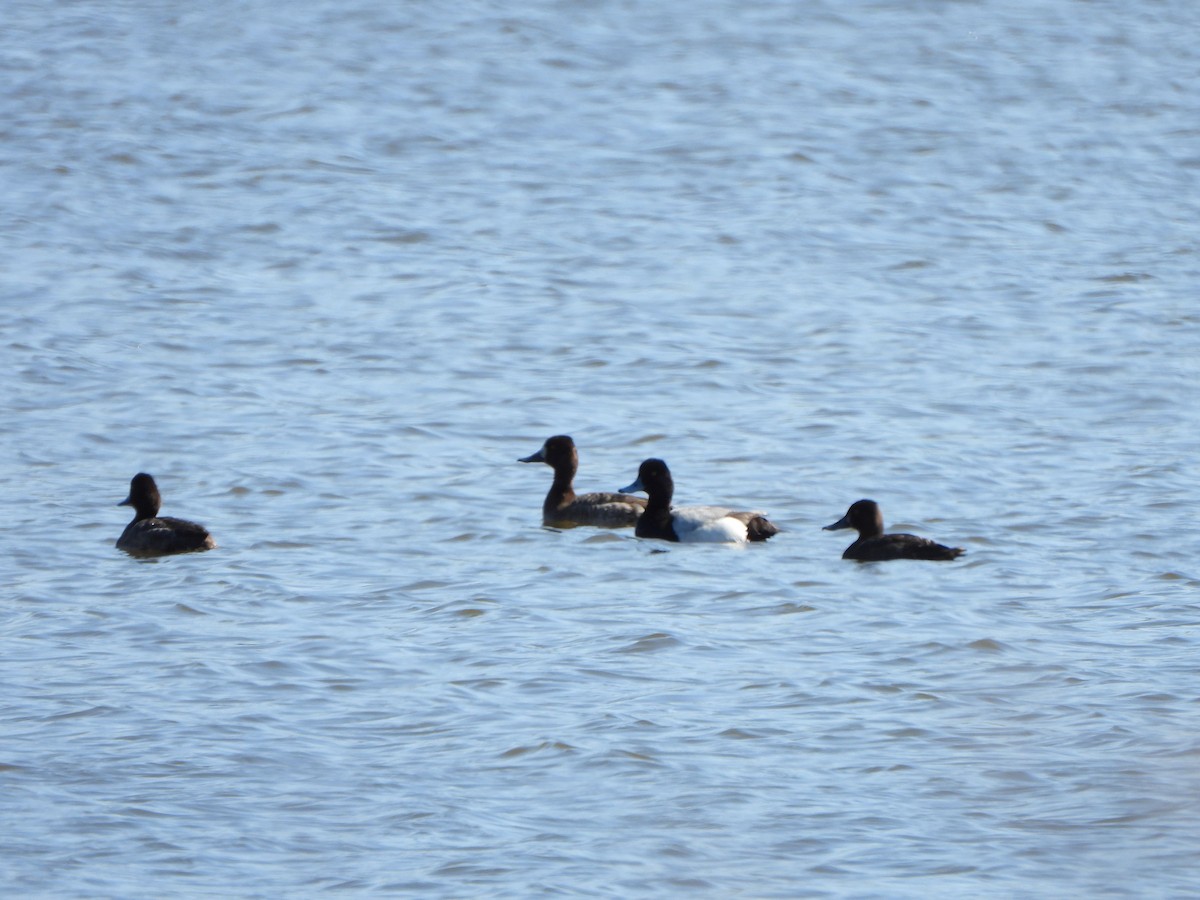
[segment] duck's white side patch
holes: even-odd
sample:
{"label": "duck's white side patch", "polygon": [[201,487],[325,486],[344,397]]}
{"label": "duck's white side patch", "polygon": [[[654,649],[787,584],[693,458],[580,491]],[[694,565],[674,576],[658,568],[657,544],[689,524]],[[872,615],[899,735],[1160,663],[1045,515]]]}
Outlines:
{"label": "duck's white side patch", "polygon": [[706,506],[704,507],[683,507],[672,510],[674,528],[680,542],[710,542],[739,543],[747,541],[747,528],[743,521],[730,517],[728,508]]}

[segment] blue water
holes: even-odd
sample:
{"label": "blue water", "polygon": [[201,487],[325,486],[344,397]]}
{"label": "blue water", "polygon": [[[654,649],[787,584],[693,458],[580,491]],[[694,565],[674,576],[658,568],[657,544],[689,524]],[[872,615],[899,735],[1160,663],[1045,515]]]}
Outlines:
{"label": "blue water", "polygon": [[[3,513],[0,888],[7,897],[351,896],[1188,897],[1199,883],[1200,751],[1196,725],[1200,531],[1194,526],[1200,191],[1197,19],[1189,3],[821,2],[340,4],[303,0],[290,4],[8,3],[0,43],[0,183],[10,211],[0,224],[0,360],[10,374],[0,457]],[[580,490],[616,490],[648,455],[670,462],[680,503],[763,509],[784,531],[761,547],[671,546],[612,531],[539,527],[550,470],[515,462],[561,432],[581,447]],[[169,514],[205,522],[219,550],[144,563],[115,551],[131,475],[155,474]],[[860,496],[878,500],[890,526],[968,548],[959,562],[855,565],[839,558],[851,535],[820,531]]]}

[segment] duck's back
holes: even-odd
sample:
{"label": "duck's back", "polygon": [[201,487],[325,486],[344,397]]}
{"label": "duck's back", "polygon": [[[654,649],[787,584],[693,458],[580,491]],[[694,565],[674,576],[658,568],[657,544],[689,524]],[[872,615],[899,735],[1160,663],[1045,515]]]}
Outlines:
{"label": "duck's back", "polygon": [[908,559],[942,561],[953,560],[965,552],[962,548],[951,548],[929,539],[906,533],[894,533],[862,538],[847,548],[843,554],[844,559],[863,561],[879,561],[895,559]]}
{"label": "duck's back", "polygon": [[216,549],[215,541],[203,526],[193,522],[170,517],[154,517],[134,521],[128,525],[116,543],[117,548],[135,556],[159,556]]}
{"label": "duck's back", "polygon": [[627,494],[603,492],[596,492],[577,496],[565,503],[553,507],[549,501],[543,511],[543,525],[554,527],[570,527],[582,525],[604,527],[628,527],[636,524],[646,505],[645,499]]}

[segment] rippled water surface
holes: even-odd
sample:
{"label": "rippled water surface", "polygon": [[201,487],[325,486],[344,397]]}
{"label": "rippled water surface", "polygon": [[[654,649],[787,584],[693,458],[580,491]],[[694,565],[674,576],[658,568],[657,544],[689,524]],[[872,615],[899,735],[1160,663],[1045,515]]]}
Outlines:
{"label": "rippled water surface", "polygon": [[[8,374],[0,471],[4,517],[0,881],[5,896],[140,898],[395,893],[442,897],[633,896],[859,897],[1190,896],[1199,882],[1200,532],[1196,527],[1200,127],[1193,2],[559,2],[13,3],[0,34],[0,181],[9,211],[0,224],[0,361]],[[648,455],[671,463],[679,501],[766,509],[783,533],[755,547],[653,545],[627,532],[539,527],[549,469],[515,463],[558,432],[581,447],[580,489],[616,490]],[[221,547],[212,553],[138,562],[115,551],[130,476],[155,474],[169,513],[207,523]],[[843,563],[847,533],[820,531],[860,496],[879,500],[890,525],[968,548],[956,563]]]}

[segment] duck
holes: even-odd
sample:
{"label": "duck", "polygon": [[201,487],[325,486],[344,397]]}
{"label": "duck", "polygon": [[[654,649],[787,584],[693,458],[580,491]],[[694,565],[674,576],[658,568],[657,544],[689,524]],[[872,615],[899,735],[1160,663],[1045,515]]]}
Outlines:
{"label": "duck", "polygon": [[117,548],[137,557],[153,557],[215,549],[217,545],[205,527],[196,523],[176,518],[157,516],[161,505],[161,496],[153,476],[139,472],[131,480],[129,494],[118,506],[133,506],[136,516],[126,527],[116,543]]}
{"label": "duck", "polygon": [[949,547],[926,538],[904,533],[885,534],[882,514],[878,504],[874,500],[862,499],[852,504],[841,519],[822,528],[829,531],[850,528],[858,530],[858,539],[844,551],[842,558],[864,562],[897,559],[910,559],[944,561],[953,560],[966,552],[963,548]]}
{"label": "duck", "polygon": [[722,507],[700,506],[671,508],[674,489],[673,478],[667,465],[662,459],[650,458],[640,463],[637,480],[620,491],[624,493],[641,491],[649,495],[646,509],[637,522],[634,533],[639,537],[691,543],[740,543],[765,541],[777,533],[779,529],[760,512],[737,511]]}
{"label": "duck", "polygon": [[596,492],[576,495],[573,486],[573,480],[578,468],[578,452],[572,437],[565,435],[555,435],[545,440],[541,448],[533,454],[517,460],[523,463],[544,463],[554,469],[554,479],[542,507],[544,526],[559,528],[586,526],[618,528],[634,526],[647,505],[645,499],[625,493]]}

